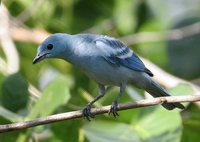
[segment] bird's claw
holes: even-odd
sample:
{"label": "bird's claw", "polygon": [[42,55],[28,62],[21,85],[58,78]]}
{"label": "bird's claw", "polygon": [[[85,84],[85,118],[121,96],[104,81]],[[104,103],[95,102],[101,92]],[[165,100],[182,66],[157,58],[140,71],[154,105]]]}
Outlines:
{"label": "bird's claw", "polygon": [[91,105],[89,104],[83,108],[82,113],[85,118],[89,121],[91,121],[91,118],[94,118],[94,116],[91,112]]}
{"label": "bird's claw", "polygon": [[110,116],[111,112],[115,118],[120,115],[118,113],[117,111],[118,103],[117,101],[114,101],[112,104],[110,109],[108,113]]}

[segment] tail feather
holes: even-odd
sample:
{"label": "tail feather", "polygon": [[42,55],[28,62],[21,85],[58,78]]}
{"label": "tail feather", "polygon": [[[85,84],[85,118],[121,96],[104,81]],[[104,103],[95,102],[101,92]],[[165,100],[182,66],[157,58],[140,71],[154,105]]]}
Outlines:
{"label": "tail feather", "polygon": [[[147,86],[146,91],[152,95],[153,97],[157,97],[170,96],[162,87],[155,82],[153,81],[151,81],[151,84]],[[175,109],[173,108],[185,109],[185,107],[180,103],[163,103],[162,106],[167,109],[170,110]]]}

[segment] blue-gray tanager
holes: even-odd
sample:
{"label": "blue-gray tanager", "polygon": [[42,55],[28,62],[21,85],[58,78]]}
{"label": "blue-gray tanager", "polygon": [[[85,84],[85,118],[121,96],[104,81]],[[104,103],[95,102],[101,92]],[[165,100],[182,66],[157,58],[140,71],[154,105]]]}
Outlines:
{"label": "blue-gray tanager", "polygon": [[[119,94],[113,102],[110,109],[109,113],[113,113],[115,117],[118,115],[117,110],[118,103],[120,98],[123,94],[125,90],[127,84],[131,84],[138,88],[144,89],[154,97],[171,96],[155,82],[150,78],[154,75],[150,70],[146,68],[144,64],[134,52],[123,43],[117,39],[109,36],[90,34],[79,34],[73,35],[61,33],[57,33],[50,36],[38,47],[37,55],[32,63],[34,64],[46,58],[60,58],[65,60],[69,62],[74,65],[81,70],[88,76],[93,79],[98,83],[99,87],[99,95],[92,101],[87,104],[83,109],[83,115],[89,119],[93,117],[90,111],[93,103],[94,103],[99,99],[104,96],[106,91],[105,86],[119,86],[120,90]],[[169,110],[176,108],[184,109],[183,105],[179,103],[163,103],[162,106]]]}

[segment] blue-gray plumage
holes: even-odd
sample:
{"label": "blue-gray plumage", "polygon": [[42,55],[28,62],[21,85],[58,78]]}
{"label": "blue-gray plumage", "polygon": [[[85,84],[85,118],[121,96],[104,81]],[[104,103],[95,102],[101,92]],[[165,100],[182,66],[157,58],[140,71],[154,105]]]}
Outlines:
{"label": "blue-gray plumage", "polygon": [[[135,53],[122,42],[112,37],[100,35],[90,34],[80,34],[74,35],[59,33],[50,36],[40,45],[38,49],[37,54],[33,62],[34,64],[46,58],[60,58],[65,60],[71,63],[77,67],[81,70],[88,76],[96,81],[99,85],[99,95],[83,109],[83,115],[88,118],[93,117],[90,112],[92,104],[100,98],[103,97],[106,91],[105,86],[109,85],[116,86],[120,86],[120,92],[119,94],[112,104],[110,111],[114,116],[118,116],[117,109],[118,103],[120,98],[124,92],[127,84],[130,84],[145,90],[155,97],[166,96],[170,96],[167,92],[156,83],[150,78],[154,75],[150,70],[146,68],[144,64]],[[169,110],[176,108],[184,109],[183,105],[179,103],[163,103],[162,106]]]}

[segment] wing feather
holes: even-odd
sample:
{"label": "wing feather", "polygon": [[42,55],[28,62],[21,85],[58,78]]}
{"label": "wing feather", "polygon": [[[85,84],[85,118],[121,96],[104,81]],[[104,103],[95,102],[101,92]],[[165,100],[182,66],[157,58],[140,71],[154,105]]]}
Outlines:
{"label": "wing feather", "polygon": [[119,66],[121,65],[136,71],[145,72],[151,76],[153,76],[152,72],[148,69],[146,68],[144,64],[134,52],[123,43],[120,41],[112,37],[106,36],[103,36],[99,37],[94,41],[97,47],[106,61],[112,64],[112,65]]}

